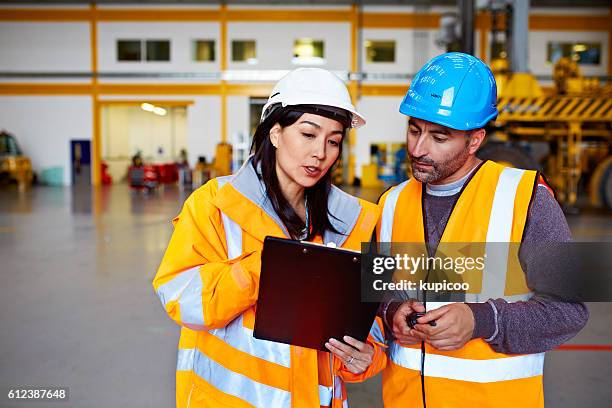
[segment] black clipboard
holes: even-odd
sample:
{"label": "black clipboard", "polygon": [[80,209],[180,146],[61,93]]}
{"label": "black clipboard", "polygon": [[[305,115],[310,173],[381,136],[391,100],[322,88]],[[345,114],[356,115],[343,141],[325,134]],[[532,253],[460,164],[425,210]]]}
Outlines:
{"label": "black clipboard", "polygon": [[361,256],[359,252],[281,238],[266,237],[262,254],[262,264],[254,330],[254,338],[267,340],[326,351],[324,344],[331,338],[342,341],[344,335],[348,335],[363,342],[366,340],[376,314],[379,303],[361,302]]}

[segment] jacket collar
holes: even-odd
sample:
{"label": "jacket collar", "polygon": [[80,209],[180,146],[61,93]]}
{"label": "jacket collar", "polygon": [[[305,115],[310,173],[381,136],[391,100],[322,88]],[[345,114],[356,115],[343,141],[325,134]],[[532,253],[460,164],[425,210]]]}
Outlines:
{"label": "jacket collar", "polygon": [[[265,185],[256,172],[252,164],[252,158],[249,158],[237,173],[232,176],[218,178],[219,191],[213,202],[217,207],[246,231],[263,242],[266,235],[284,236],[288,237],[287,230],[274,210],[271,202],[266,193]],[[328,209],[330,222],[339,233],[326,231],[324,235],[324,243],[334,242],[338,246],[342,246],[353,229],[361,211],[361,205],[358,199],[344,192],[333,185],[328,200]],[[239,200],[235,193],[247,199],[246,208],[244,200]]]}

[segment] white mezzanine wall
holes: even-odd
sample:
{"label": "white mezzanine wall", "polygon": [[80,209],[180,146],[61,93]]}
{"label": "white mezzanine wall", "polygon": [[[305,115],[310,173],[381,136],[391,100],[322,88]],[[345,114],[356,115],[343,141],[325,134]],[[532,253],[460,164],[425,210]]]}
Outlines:
{"label": "white mezzanine wall", "polygon": [[[294,43],[296,39],[307,38],[324,41],[324,54],[325,64],[317,66],[330,70],[346,71],[350,69],[351,41],[350,23],[344,23],[312,22],[296,23],[228,22],[228,70],[289,70],[303,66],[292,64]],[[256,55],[257,63],[237,62],[232,61],[232,40],[256,40]]]}
{"label": "white mezzanine wall", "polygon": [[[445,49],[436,43],[437,30],[392,29],[362,29],[361,62],[361,70],[367,73],[378,74],[388,74],[413,75],[430,59],[437,55],[444,53]],[[370,63],[366,62],[365,55],[365,40],[390,40],[395,41],[395,62],[389,63],[374,62]],[[366,83],[374,82],[379,83],[405,83],[405,80],[391,78],[387,79],[365,80]],[[477,46],[475,53],[478,55],[479,50]]]}
{"label": "white mezzanine wall", "polygon": [[43,169],[59,166],[63,167],[63,185],[71,185],[70,140],[90,140],[93,130],[92,99],[88,96],[0,96],[0,129],[4,129],[15,135],[18,143],[25,155],[31,159],[33,170],[38,173]]}
{"label": "white mezzanine wall", "polygon": [[[117,22],[101,22],[98,26],[98,68],[100,72],[126,73],[131,72],[200,73],[207,72],[216,73],[220,71],[220,47],[219,38],[220,24],[215,22]],[[170,40],[170,61],[117,61],[117,40]],[[215,40],[215,61],[209,62],[193,61],[193,40]],[[107,82],[128,82],[132,83],[141,81],[150,82],[151,78],[126,78],[122,79],[102,79]],[[182,82],[193,80],[184,78],[159,78],[155,81]],[[212,79],[198,78],[196,82],[214,82],[219,79]]]}
{"label": "white mezzanine wall", "polygon": [[528,58],[530,71],[535,75],[545,75],[552,76],[553,70],[553,65],[547,62],[547,48],[549,42],[588,43],[601,43],[601,54],[600,63],[596,65],[584,64],[580,64],[579,67],[583,75],[599,75],[604,76],[608,75],[608,61],[610,57],[608,54],[610,38],[608,32],[594,31],[529,31],[529,53]]}
{"label": "white mezzanine wall", "polygon": [[367,96],[361,98],[357,105],[357,110],[365,117],[367,122],[365,126],[357,130],[357,142],[355,146],[356,169],[356,176],[361,177],[362,165],[370,164],[370,145],[373,143],[405,143],[407,124],[407,117],[399,112],[399,106],[403,97],[393,96]]}
{"label": "white mezzanine wall", "polygon": [[91,64],[89,30],[89,24],[85,22],[54,23],[46,22],[0,22],[0,71],[25,72],[90,72]]}

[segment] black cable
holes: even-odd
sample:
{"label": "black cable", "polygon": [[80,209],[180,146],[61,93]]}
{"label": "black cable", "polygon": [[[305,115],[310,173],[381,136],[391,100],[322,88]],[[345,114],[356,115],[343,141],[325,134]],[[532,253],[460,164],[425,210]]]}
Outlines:
{"label": "black cable", "polygon": [[422,396],[423,408],[426,408],[425,384],[424,370],[425,366],[425,343],[423,340],[421,343],[421,373],[420,371],[421,386]]}
{"label": "black cable", "polygon": [[[425,345],[425,341],[421,341],[421,364],[420,375],[422,396],[423,408],[426,408],[425,378],[424,374],[426,353]],[[425,308],[425,312],[427,312],[427,291],[425,288],[423,291],[423,307]],[[427,285],[431,269],[428,267],[427,273],[425,277],[425,283]]]}

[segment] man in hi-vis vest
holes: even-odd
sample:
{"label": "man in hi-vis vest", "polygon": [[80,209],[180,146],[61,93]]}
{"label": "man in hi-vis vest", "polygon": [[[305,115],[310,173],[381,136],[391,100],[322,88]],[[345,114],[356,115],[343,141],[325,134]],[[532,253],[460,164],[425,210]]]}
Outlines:
{"label": "man in hi-vis vest", "polygon": [[[587,323],[588,312],[584,304],[542,294],[535,283],[544,272],[551,286],[559,278],[554,270],[542,271],[542,256],[527,243],[555,243],[571,241],[571,235],[562,211],[549,187],[537,172],[511,168],[477,158],[476,153],[484,140],[486,124],[497,116],[495,80],[489,68],[479,59],[463,53],[448,53],[433,58],[416,74],[399,110],[408,117],[407,147],[411,163],[413,178],[387,191],[380,199],[382,214],[378,229],[380,242],[421,243],[432,257],[443,243],[482,243],[488,247],[492,243],[515,243],[516,250],[509,249],[502,260],[498,255],[493,265],[485,263],[482,273],[482,287],[498,285],[499,295],[444,304],[423,303],[415,300],[385,302],[380,311],[393,336],[389,340],[389,361],[383,375],[383,396],[385,407],[539,407],[544,405],[543,378],[544,353],[571,338]],[[408,327],[406,317],[414,312],[426,312],[412,328]],[[495,282],[488,282],[492,272],[497,274]]]}

